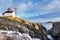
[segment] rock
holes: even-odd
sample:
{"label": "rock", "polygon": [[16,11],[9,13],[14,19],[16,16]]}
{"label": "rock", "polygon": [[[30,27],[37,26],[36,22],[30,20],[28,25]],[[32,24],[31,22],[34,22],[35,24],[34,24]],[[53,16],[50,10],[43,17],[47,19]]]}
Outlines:
{"label": "rock", "polygon": [[55,22],[54,21],[53,26],[51,30],[52,35],[55,36],[60,36],[60,22]]}
{"label": "rock", "polygon": [[45,27],[40,24],[36,23],[32,23],[21,19],[16,17],[15,18],[9,17],[0,17],[0,30],[8,30],[17,31],[21,33],[25,33],[29,34],[32,38],[38,38],[42,40],[47,40],[47,32],[46,28],[43,28]]}
{"label": "rock", "polygon": [[[40,29],[35,29],[33,26],[31,30],[29,33],[32,38],[35,37],[33,38],[38,38],[42,40],[47,40],[47,30],[41,25],[37,24],[37,25],[39,28]],[[33,25],[34,27],[34,24]],[[29,29],[30,29],[30,28],[29,27]]]}
{"label": "rock", "polygon": [[[4,31],[4,30],[2,32],[0,31],[0,40],[41,40],[37,38],[31,38],[29,35],[29,34],[25,34],[25,33],[22,34],[18,32],[15,32],[15,31]],[[11,32],[10,34],[9,32]],[[8,33],[9,33],[9,34]]]}
{"label": "rock", "polygon": [[32,40],[32,38],[27,34],[23,33],[22,35],[23,39],[28,40]]}
{"label": "rock", "polygon": [[36,38],[32,38],[32,40],[41,40],[37,38]]}
{"label": "rock", "polygon": [[60,22],[53,22],[53,27],[51,29],[51,35],[53,36],[54,40],[60,40]]}

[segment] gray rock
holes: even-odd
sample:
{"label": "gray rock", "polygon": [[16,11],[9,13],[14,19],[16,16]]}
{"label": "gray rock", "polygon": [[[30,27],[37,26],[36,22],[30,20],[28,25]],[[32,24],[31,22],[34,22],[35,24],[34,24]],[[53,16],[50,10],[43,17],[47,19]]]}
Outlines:
{"label": "gray rock", "polygon": [[53,22],[53,27],[51,29],[51,35],[53,36],[54,40],[60,40],[60,22]]}
{"label": "gray rock", "polygon": [[12,31],[0,31],[0,40],[40,40],[38,38],[34,38],[34,39],[29,36],[29,34],[25,34],[25,33],[22,34],[18,32]]}

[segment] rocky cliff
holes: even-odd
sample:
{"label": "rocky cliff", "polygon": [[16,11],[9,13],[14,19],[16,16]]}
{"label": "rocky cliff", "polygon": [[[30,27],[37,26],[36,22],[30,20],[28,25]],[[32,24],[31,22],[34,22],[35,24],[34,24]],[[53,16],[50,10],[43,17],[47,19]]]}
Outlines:
{"label": "rocky cliff", "polygon": [[32,23],[21,19],[17,17],[14,18],[10,17],[0,17],[0,30],[6,30],[17,31],[21,33],[25,33],[28,34],[33,38],[38,38],[42,40],[47,40],[47,32],[45,28],[40,24]]}
{"label": "rocky cliff", "polygon": [[22,33],[22,34],[19,32],[14,31],[10,31],[0,30],[0,40],[41,40],[37,38],[32,38],[28,35],[30,34]]}
{"label": "rocky cliff", "polygon": [[52,22],[53,26],[50,31],[50,34],[53,36],[54,40],[60,40],[60,22],[53,22],[53,24]]}

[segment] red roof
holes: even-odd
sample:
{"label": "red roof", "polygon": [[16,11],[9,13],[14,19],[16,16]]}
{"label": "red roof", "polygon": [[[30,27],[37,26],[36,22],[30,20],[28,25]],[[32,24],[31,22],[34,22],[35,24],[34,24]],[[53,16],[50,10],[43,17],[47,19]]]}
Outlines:
{"label": "red roof", "polygon": [[9,7],[6,12],[5,10],[4,14],[3,12],[2,15],[4,15],[6,13],[12,13],[13,12]]}

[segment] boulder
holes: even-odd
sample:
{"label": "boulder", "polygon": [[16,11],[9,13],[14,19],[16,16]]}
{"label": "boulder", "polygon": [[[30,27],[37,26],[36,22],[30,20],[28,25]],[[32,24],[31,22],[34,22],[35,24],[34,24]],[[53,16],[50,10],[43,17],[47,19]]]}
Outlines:
{"label": "boulder", "polygon": [[51,34],[54,36],[60,36],[60,22],[53,22],[52,26],[53,24],[53,27],[51,29]]}
{"label": "boulder", "polygon": [[52,26],[53,24],[53,26],[50,31],[51,31],[51,34],[54,39],[55,40],[60,40],[60,22],[53,22]]}
{"label": "boulder", "polygon": [[[29,36],[29,34],[23,33],[22,35],[21,33],[18,32],[15,32],[15,31],[5,31],[3,30],[3,31],[0,31],[0,40],[41,40],[37,38],[32,38]],[[11,32],[10,34],[9,32]],[[8,33],[9,33],[9,34]]]}

